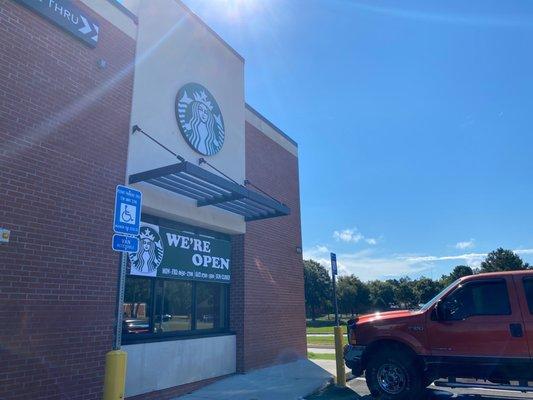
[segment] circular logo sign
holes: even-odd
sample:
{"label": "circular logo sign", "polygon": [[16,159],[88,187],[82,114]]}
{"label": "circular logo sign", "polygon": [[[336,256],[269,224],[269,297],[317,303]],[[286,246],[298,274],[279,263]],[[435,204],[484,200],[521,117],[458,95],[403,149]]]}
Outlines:
{"label": "circular logo sign", "polygon": [[195,151],[203,155],[210,156],[219,152],[223,145],[225,137],[225,131],[223,118],[217,102],[209,91],[204,87],[197,83],[188,83],[179,90],[176,99],[175,108],[176,116],[180,131],[187,142]]}
{"label": "circular logo sign", "polygon": [[164,251],[159,233],[153,228],[146,226],[142,226],[140,231],[139,240],[139,248],[137,253],[129,253],[129,257],[131,265],[131,275],[156,276],[157,274],[157,270],[163,259]]}

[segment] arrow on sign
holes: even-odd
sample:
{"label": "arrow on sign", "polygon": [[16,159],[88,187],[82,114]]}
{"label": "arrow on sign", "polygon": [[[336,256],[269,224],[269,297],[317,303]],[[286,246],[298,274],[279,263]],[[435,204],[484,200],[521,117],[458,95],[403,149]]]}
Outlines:
{"label": "arrow on sign", "polygon": [[96,25],[94,25],[95,30],[96,34],[96,35],[92,37],[92,41],[93,39],[96,43],[98,41],[99,27]]}
{"label": "arrow on sign", "polygon": [[85,17],[80,15],[81,18],[83,23],[84,23],[84,27],[80,28],[79,30],[81,33],[86,34],[92,31],[92,29],[89,23]]}
{"label": "arrow on sign", "polygon": [[84,25],[83,27],[79,28],[80,32],[85,35],[90,33],[92,37],[90,38],[96,42],[98,41],[99,28],[98,26],[91,23],[82,15],[80,15],[82,21]]}

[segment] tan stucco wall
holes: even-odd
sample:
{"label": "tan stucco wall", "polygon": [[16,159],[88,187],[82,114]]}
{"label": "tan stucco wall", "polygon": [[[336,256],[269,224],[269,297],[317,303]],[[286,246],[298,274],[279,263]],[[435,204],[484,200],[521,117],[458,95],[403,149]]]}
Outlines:
{"label": "tan stucco wall", "polygon": [[[200,157],[186,142],[179,130],[175,114],[175,98],[180,87],[189,82],[196,82],[206,87],[215,98],[222,112],[226,133],[224,145],[220,152],[206,159],[237,182],[242,183],[245,178],[245,152],[244,129],[245,114],[244,99],[244,61],[184,6],[180,2],[172,0],[140,0],[137,13],[139,20],[137,40],[137,54],[131,124],[139,126],[166,146],[189,161],[197,164]],[[146,210],[162,216],[229,233],[241,233],[245,231],[245,224],[242,217],[214,207],[196,208],[194,201],[146,184],[138,184],[144,195],[143,199]],[[139,133],[130,137],[128,157],[128,175],[175,163],[177,159]]]}

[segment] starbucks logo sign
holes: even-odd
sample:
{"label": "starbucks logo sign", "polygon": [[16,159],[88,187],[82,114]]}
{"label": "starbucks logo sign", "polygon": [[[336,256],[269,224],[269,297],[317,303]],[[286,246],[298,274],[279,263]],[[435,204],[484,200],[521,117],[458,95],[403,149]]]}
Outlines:
{"label": "starbucks logo sign", "polygon": [[129,256],[131,267],[131,275],[153,276],[157,276],[157,270],[163,259],[164,250],[158,230],[148,226],[141,226],[139,238],[139,249],[137,253],[130,253]]}
{"label": "starbucks logo sign", "polygon": [[223,145],[225,137],[225,131],[223,118],[217,102],[209,91],[204,87],[197,83],[188,83],[179,90],[176,99],[175,109],[177,121],[182,135],[190,146],[197,152],[203,155],[210,156],[219,152]]}

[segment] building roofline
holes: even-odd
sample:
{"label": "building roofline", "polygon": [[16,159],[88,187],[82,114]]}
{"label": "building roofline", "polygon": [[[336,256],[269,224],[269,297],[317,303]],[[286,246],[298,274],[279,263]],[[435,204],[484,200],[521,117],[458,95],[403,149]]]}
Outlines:
{"label": "building roofline", "polygon": [[198,22],[202,25],[229,50],[236,56],[244,63],[245,61],[244,57],[241,55],[230,45],[217,33],[202,19],[193,11],[185,4],[180,0],[173,0],[181,6]]}
{"label": "building roofline", "polygon": [[113,5],[136,23],[134,24],[138,24],[138,17],[126,7],[118,0],[106,0]]}
{"label": "building roofline", "polygon": [[260,118],[273,129],[279,134],[286,139],[292,144],[297,147],[298,147],[298,143],[279,128],[275,125],[268,119],[247,103],[245,103],[245,107],[253,113],[258,117]]}
{"label": "building roofline", "polygon": [[[241,55],[230,45],[217,33],[204,21],[193,11],[185,4],[180,0],[173,0],[178,4],[185,9],[186,12],[190,15],[198,22],[203,26],[220,42],[244,63],[245,61],[244,57]],[[106,0],[116,7],[129,17],[138,25],[138,16],[126,7],[118,0]]]}

